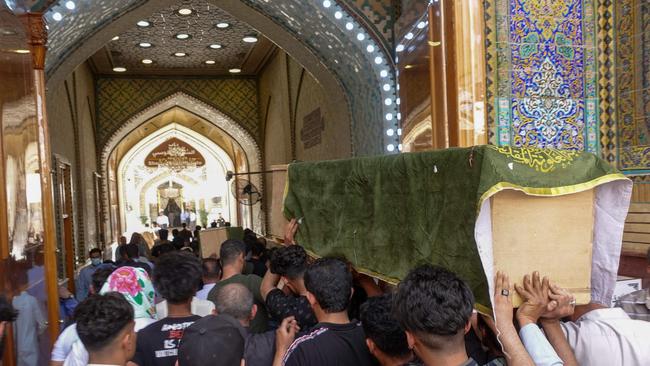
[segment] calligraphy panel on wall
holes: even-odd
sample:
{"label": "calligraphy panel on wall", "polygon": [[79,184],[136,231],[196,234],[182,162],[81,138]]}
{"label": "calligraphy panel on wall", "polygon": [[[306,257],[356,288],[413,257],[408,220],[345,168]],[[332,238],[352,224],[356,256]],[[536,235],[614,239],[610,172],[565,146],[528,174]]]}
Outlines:
{"label": "calligraphy panel on wall", "polygon": [[486,59],[489,108],[488,126],[491,144],[591,151],[595,153],[599,152],[599,135],[597,118],[598,102],[598,89],[596,85],[597,65],[595,43],[595,17],[593,0],[485,0],[487,51]]}

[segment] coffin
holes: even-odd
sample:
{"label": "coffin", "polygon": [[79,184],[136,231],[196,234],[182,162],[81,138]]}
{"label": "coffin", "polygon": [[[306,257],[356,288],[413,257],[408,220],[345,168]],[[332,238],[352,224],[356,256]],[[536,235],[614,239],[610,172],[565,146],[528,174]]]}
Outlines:
{"label": "coffin", "polygon": [[[579,303],[594,301],[609,305],[615,285],[625,218],[629,204],[632,182],[593,154],[566,151],[486,146],[333,161],[291,164],[288,168],[284,208],[285,218],[303,218],[296,240],[315,256],[344,255],[359,271],[396,284],[416,265],[427,263],[447,267],[466,280],[474,292],[478,310],[490,311],[494,272],[501,270],[509,274],[511,281],[520,282],[523,275],[536,270],[574,293]],[[284,222],[276,209],[272,209],[273,235],[282,236],[279,222]],[[521,300],[516,296],[513,300],[517,306]]]}

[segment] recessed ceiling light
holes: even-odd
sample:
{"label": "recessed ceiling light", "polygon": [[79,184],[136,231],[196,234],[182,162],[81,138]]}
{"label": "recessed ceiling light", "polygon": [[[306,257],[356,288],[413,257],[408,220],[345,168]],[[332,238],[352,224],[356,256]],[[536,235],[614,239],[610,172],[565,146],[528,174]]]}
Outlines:
{"label": "recessed ceiling light", "polygon": [[144,48],[148,48],[152,47],[152,44],[148,42],[141,42],[137,45],[139,45],[139,47]]}
{"label": "recessed ceiling light", "polygon": [[222,45],[220,44],[211,44],[209,47],[209,48],[214,49],[221,49],[222,47]]}
{"label": "recessed ceiling light", "polygon": [[54,12],[52,16],[52,18],[56,21],[61,21],[63,17],[61,13],[59,12]]}
{"label": "recessed ceiling light", "polygon": [[214,60],[206,60],[205,63],[209,65],[212,65],[216,63]]}
{"label": "recessed ceiling light", "polygon": [[188,55],[184,52],[177,52],[173,54],[174,56],[179,57],[184,57]]}
{"label": "recessed ceiling light", "polygon": [[74,10],[76,6],[75,2],[71,0],[70,0],[65,3],[65,7],[70,10]]}
{"label": "recessed ceiling light", "polygon": [[229,72],[234,74],[242,72],[241,71],[241,69],[237,68],[233,68],[229,69]]}
{"label": "recessed ceiling light", "polygon": [[120,37],[119,36],[115,36],[110,40],[112,41],[116,41],[120,39]]}
{"label": "recessed ceiling light", "polygon": [[229,23],[223,22],[219,22],[221,23],[217,23],[216,26],[217,28],[224,29],[228,28],[230,25]]}
{"label": "recessed ceiling light", "polygon": [[192,14],[192,9],[186,8],[182,8],[178,10],[178,14],[185,16]]}
{"label": "recessed ceiling light", "polygon": [[257,36],[253,35],[247,35],[249,36],[245,36],[242,40],[247,43],[254,43],[258,41],[258,40]]}
{"label": "recessed ceiling light", "polygon": [[175,35],[175,39],[176,38],[180,40],[185,40],[190,38],[192,36],[186,33],[179,33]]}
{"label": "recessed ceiling light", "polygon": [[15,35],[18,33],[15,31],[10,29],[6,29],[2,28],[4,29],[0,29],[0,33],[5,36],[10,36]]}
{"label": "recessed ceiling light", "polygon": [[22,54],[26,54],[30,53],[30,51],[26,49],[17,49],[12,51],[15,53]]}
{"label": "recessed ceiling light", "polygon": [[152,64],[153,62],[153,60],[149,59],[143,59],[142,62],[144,64]]}
{"label": "recessed ceiling light", "polygon": [[142,27],[147,27],[151,26],[151,23],[149,21],[142,20],[140,21],[136,22],[137,26]]}
{"label": "recessed ceiling light", "polygon": [[114,66],[113,71],[118,72],[124,72],[128,70],[124,67],[115,67]]}

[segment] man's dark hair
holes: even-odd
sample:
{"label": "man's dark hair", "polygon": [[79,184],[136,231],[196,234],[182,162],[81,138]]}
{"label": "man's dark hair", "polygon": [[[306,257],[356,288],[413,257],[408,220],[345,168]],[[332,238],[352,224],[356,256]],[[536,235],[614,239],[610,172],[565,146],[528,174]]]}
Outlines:
{"label": "man's dark hair", "polygon": [[188,301],[193,297],[200,286],[202,274],[201,267],[201,263],[197,257],[190,253],[185,251],[174,251],[160,256],[153,272],[153,281],[155,289],[171,304],[179,304]]}
{"label": "man's dark hair", "polygon": [[257,257],[261,257],[265,254],[266,250],[266,248],[263,244],[258,241],[252,244],[252,255]]}
{"label": "man's dark hair", "polygon": [[305,288],[314,296],[325,313],[335,313],[345,311],[349,305],[352,288],[352,276],[346,263],[339,259],[331,258],[320,258],[313,263],[306,271],[304,275]]}
{"label": "man's dark hair", "polygon": [[202,230],[202,226],[198,225],[196,225],[195,228],[195,232],[201,231]]}
{"label": "man's dark hair", "polygon": [[91,276],[92,285],[95,293],[99,293],[105,282],[115,269],[115,267],[111,265],[103,264],[96,270],[95,270]]}
{"label": "man's dark hair", "polygon": [[114,292],[103,295],[97,295],[89,297],[78,305],[75,310],[76,330],[80,339],[86,348],[91,352],[100,351],[110,344],[126,326],[133,322],[134,318],[134,312],[133,308],[127,300],[119,293]]}
{"label": "man's dark hair", "polygon": [[406,336],[404,331],[392,314],[392,305],[393,297],[390,293],[376,297],[370,297],[361,307],[360,318],[366,337],[372,340],[382,352],[391,357],[398,358],[404,358],[411,355]]}
{"label": "man's dark hair", "polygon": [[159,237],[161,241],[167,241],[168,239],[169,231],[165,229],[160,229],[158,233]]}
{"label": "man's dark hair", "polygon": [[206,258],[202,260],[202,274],[203,278],[218,280],[221,274],[221,267],[218,260],[214,258]]}
{"label": "man's dark hair", "polygon": [[423,265],[412,270],[399,285],[395,296],[393,309],[395,316],[405,330],[412,332],[429,348],[438,350],[446,347],[459,336],[461,340],[464,335],[463,330],[470,318],[473,310],[474,297],[468,285],[454,273],[446,269],[429,265]]}
{"label": "man's dark hair", "polygon": [[[0,294],[0,322],[13,322],[18,317],[18,313],[13,307],[11,303],[4,295]],[[0,348],[0,353],[2,350]],[[1,333],[0,337],[2,337]]]}
{"label": "man's dark hair", "polygon": [[272,253],[270,263],[270,269],[272,273],[284,276],[290,279],[295,279],[302,278],[307,268],[307,254],[303,247],[298,245],[291,245],[286,247],[281,247],[277,249]]}
{"label": "man's dark hair", "polygon": [[92,257],[93,253],[94,255],[95,253],[100,255],[101,257],[101,250],[98,248],[92,248],[89,252],[89,257]]}
{"label": "man's dark hair", "polygon": [[251,314],[254,303],[254,298],[252,293],[244,285],[237,283],[230,283],[218,289],[214,300],[216,310],[218,314],[227,314],[238,320],[246,320]]}
{"label": "man's dark hair", "polygon": [[214,222],[211,222],[210,227],[213,228],[217,228],[218,226],[217,222],[216,221],[212,221]]}
{"label": "man's dark hair", "polygon": [[187,225],[186,223],[182,223],[181,226],[185,229]]}
{"label": "man's dark hair", "polygon": [[229,265],[235,262],[241,254],[246,254],[246,245],[242,241],[235,239],[229,239],[224,241],[220,249],[220,259],[222,266]]}
{"label": "man's dark hair", "polygon": [[139,257],[139,249],[137,245],[135,244],[128,244],[124,246],[126,254],[130,259],[137,258]]}
{"label": "man's dark hair", "polygon": [[172,235],[174,238],[175,240],[178,237],[179,231],[178,229],[173,229],[172,231]]}

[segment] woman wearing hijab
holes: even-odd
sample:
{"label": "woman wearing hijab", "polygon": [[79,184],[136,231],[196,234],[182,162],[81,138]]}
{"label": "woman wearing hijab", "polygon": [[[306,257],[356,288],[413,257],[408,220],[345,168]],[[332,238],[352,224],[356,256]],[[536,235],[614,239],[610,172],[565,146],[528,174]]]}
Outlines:
{"label": "woman wearing hijab", "polygon": [[[119,267],[107,279],[100,291],[101,295],[111,292],[117,292],[123,295],[128,302],[132,305],[134,310],[135,330],[136,332],[152,323],[156,321],[155,303],[154,299],[155,293],[152,283],[146,271],[142,268],[128,267]],[[64,331],[59,337],[54,347],[52,361],[52,365],[76,366],[87,365],[88,361],[88,353],[83,344],[79,339],[76,330],[76,326],[74,323]],[[63,363],[55,361],[55,352],[60,355],[61,353],[66,355]]]}

